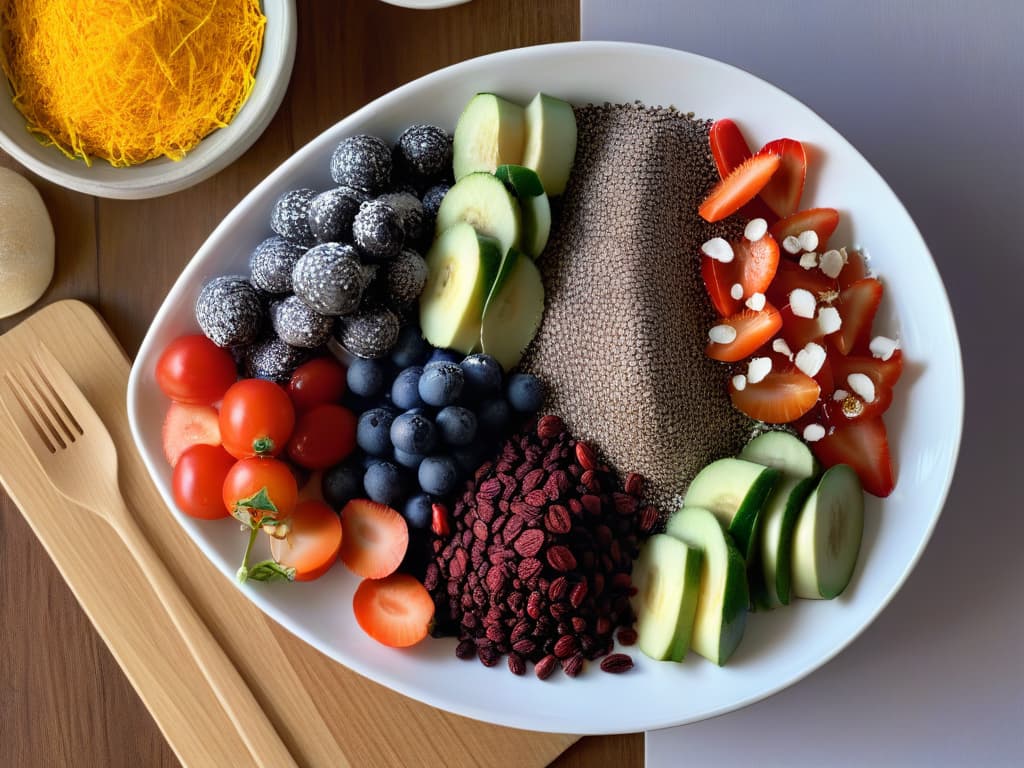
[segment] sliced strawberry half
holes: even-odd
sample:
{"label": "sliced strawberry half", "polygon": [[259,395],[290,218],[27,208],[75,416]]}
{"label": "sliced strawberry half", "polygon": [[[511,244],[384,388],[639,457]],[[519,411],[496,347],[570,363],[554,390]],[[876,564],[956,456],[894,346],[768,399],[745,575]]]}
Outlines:
{"label": "sliced strawberry half", "polygon": [[903,372],[903,358],[901,350],[896,350],[888,360],[882,360],[873,356],[857,355],[830,355],[836,379],[840,382],[840,386],[846,388],[845,383],[851,373],[862,373],[871,378],[876,387],[883,386],[894,387]]}
{"label": "sliced strawberry half", "polygon": [[879,497],[891,495],[895,482],[885,425],[880,417],[855,421],[829,431],[823,438],[810,444],[812,450],[825,467],[846,464],[852,467],[857,473],[865,490]]}
{"label": "sliced strawberry half", "polygon": [[737,167],[713,188],[698,210],[702,218],[709,222],[719,221],[734,213],[751,200],[762,190],[780,166],[781,160],[776,154],[759,154],[749,159]]}
{"label": "sliced strawberry half", "polygon": [[872,325],[883,295],[883,285],[875,278],[867,278],[854,282],[840,293],[834,304],[841,318],[841,328],[831,337],[836,349],[843,355],[849,354],[857,348],[867,348],[870,338]]}
{"label": "sliced strawberry half", "polygon": [[769,301],[779,307],[783,307],[789,303],[789,295],[794,289],[802,288],[811,292],[818,301],[834,293],[837,289],[836,281],[830,278],[817,268],[805,269],[795,262],[787,259],[781,259],[778,264],[774,278],[771,284],[765,292]]}
{"label": "sliced strawberry half", "polygon": [[[721,316],[730,316],[743,309],[745,299],[756,293],[764,294],[772,283],[779,263],[779,248],[771,236],[766,235],[754,243],[743,236],[731,243],[734,256],[732,262],[724,263],[702,255],[701,271],[708,293],[713,305]],[[732,298],[732,287],[737,284],[742,287],[741,299]]]}
{"label": "sliced strawberry half", "polygon": [[435,610],[434,602],[426,588],[411,575],[399,573],[379,579],[365,579],[358,585],[353,598],[353,609],[358,625],[371,637],[382,644],[392,647],[408,647],[424,639],[428,634]]}
{"label": "sliced strawberry half", "polygon": [[730,119],[721,119],[714,122],[710,129],[709,136],[710,149],[719,174],[722,179],[726,178],[734,169],[741,165],[751,157],[752,153],[742,133],[736,124]]}
{"label": "sliced strawberry half", "polygon": [[780,335],[787,343],[794,354],[800,350],[807,344],[811,342],[824,344],[824,337],[818,322],[816,318],[807,318],[796,316],[787,302],[779,311],[782,325]]}
{"label": "sliced strawberry half", "polygon": [[837,279],[838,288],[842,290],[848,287],[854,283],[869,276],[869,271],[864,257],[857,250],[847,249],[847,261]]}
{"label": "sliced strawberry half", "polygon": [[716,326],[726,326],[736,332],[733,340],[725,343],[710,341],[706,349],[707,355],[713,359],[728,362],[737,362],[749,356],[773,338],[782,326],[782,320],[778,310],[767,303],[762,311],[746,310],[721,319]]}
{"label": "sliced strawberry half", "polygon": [[782,370],[774,370],[758,383],[748,383],[741,389],[737,389],[734,383],[730,383],[730,396],[735,407],[749,417],[766,423],[779,424],[795,421],[812,409],[819,399],[820,389],[816,381],[794,367],[790,367]]}
{"label": "sliced strawberry half", "polygon": [[192,405],[172,402],[166,414],[162,429],[162,440],[165,457],[172,468],[176,465],[181,455],[190,447],[197,444],[221,445],[218,411],[210,405]]}
{"label": "sliced strawberry half", "polygon": [[345,565],[356,574],[365,578],[375,579],[387,576],[395,571],[403,560],[408,547],[409,537],[407,524],[398,512],[388,506],[365,499],[357,499],[348,502],[342,510],[341,519],[343,531],[340,554]]}
{"label": "sliced strawberry half", "polygon": [[817,234],[819,243],[817,249],[819,253],[824,251],[827,247],[827,243],[837,227],[839,222],[839,214],[837,210],[832,208],[813,208],[796,212],[781,219],[770,227],[769,233],[780,243],[788,236],[798,237],[803,231],[813,231]]}
{"label": "sliced strawberry half", "polygon": [[806,156],[803,145],[798,141],[787,138],[781,138],[768,143],[759,151],[758,155],[773,155],[780,158],[779,168],[760,192],[759,196],[778,217],[786,217],[794,213],[798,209],[804,186],[806,174]]}

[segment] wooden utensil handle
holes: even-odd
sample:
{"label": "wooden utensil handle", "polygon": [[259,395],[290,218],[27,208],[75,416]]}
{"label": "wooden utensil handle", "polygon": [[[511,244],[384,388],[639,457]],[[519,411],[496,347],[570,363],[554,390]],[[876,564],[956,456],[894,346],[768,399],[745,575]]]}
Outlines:
{"label": "wooden utensil handle", "polygon": [[142,531],[118,493],[117,501],[122,508],[110,516],[115,528],[143,572],[235,727],[249,749],[255,763],[266,768],[286,768],[297,764],[235,666],[195,610]]}

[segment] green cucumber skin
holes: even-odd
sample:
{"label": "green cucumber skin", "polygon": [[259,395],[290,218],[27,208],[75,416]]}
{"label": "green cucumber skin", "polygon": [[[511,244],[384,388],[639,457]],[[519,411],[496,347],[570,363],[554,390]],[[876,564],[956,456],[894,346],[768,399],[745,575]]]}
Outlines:
{"label": "green cucumber skin", "polygon": [[740,551],[746,560],[750,560],[758,536],[760,523],[760,512],[782,474],[777,470],[772,468],[766,468],[765,472],[744,499],[729,526],[728,530],[733,536]]}
{"label": "green cucumber skin", "polygon": [[804,479],[792,492],[784,515],[780,536],[784,542],[788,542],[788,546],[784,546],[780,551],[776,569],[776,580],[775,589],[777,597],[782,605],[789,605],[792,599],[792,541],[795,528],[801,510],[817,484],[817,479],[813,476]]}
{"label": "green cucumber skin", "polygon": [[684,574],[684,584],[695,585],[688,590],[684,588],[683,595],[683,602],[680,609],[680,622],[676,626],[687,631],[678,632],[674,639],[670,659],[677,662],[683,662],[690,647],[695,612],[700,591],[700,580],[703,557],[703,551],[690,547],[687,556]]}
{"label": "green cucumber skin", "polygon": [[745,561],[727,532],[728,554],[727,570],[740,587],[723,599],[722,616],[722,628],[720,638],[718,658],[711,661],[723,667],[738,647],[744,635],[750,604],[750,595],[747,583]]}
{"label": "green cucumber skin", "polygon": [[549,239],[552,219],[550,202],[539,177],[536,172],[524,166],[506,164],[497,168],[495,176],[508,186],[519,202],[521,217],[520,249],[528,256],[535,259],[540,256]]}
{"label": "green cucumber skin", "polygon": [[527,197],[537,197],[545,195],[543,185],[535,171],[520,165],[505,164],[496,169],[495,174],[502,182],[511,187],[515,195],[520,198]]}

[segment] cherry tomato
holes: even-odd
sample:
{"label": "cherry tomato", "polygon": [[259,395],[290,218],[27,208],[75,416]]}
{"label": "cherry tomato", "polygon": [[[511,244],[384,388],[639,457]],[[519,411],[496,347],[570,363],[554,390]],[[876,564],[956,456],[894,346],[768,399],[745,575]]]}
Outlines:
{"label": "cherry tomato", "polygon": [[253,516],[268,515],[281,519],[291,514],[295,508],[298,491],[295,477],[286,463],[270,458],[255,457],[238,460],[229,471],[223,483],[222,498],[224,506],[229,513],[234,511],[241,502],[254,496],[261,490],[265,490],[269,500],[276,509],[276,514],[271,510],[253,509]]}
{"label": "cherry tomato", "polygon": [[172,341],[160,356],[155,371],[157,382],[164,394],[174,401],[187,404],[209,405],[218,401],[237,378],[236,365],[230,353],[219,347],[203,335],[186,335]]}
{"label": "cherry tomato", "polygon": [[288,391],[296,409],[300,412],[308,410],[318,405],[339,403],[346,390],[346,370],[340,363],[331,358],[321,357],[312,360],[298,367],[293,374],[288,385]]}
{"label": "cherry tomato", "polygon": [[338,557],[342,540],[342,527],[339,515],[322,501],[305,501],[297,505],[290,519],[289,533],[285,539],[270,538],[271,553],[275,561],[282,565],[295,568],[295,581],[309,581],[317,578],[327,571]]}
{"label": "cherry tomato", "polygon": [[300,416],[287,447],[288,457],[301,466],[315,470],[328,468],[338,463],[354,451],[357,420],[354,414],[346,408],[338,405],[318,405]]}
{"label": "cherry tomato", "polygon": [[259,379],[244,379],[233,384],[224,395],[219,418],[222,441],[226,450],[238,459],[256,456],[276,456],[284,449],[293,430],[295,421],[295,412],[290,399],[284,390],[275,383]]}
{"label": "cherry tomato", "polygon": [[236,462],[235,458],[231,456],[219,445],[196,444],[183,453],[175,466],[172,481],[174,499],[179,509],[189,516],[204,519],[217,519],[228,515],[221,497],[225,480],[229,472]]}

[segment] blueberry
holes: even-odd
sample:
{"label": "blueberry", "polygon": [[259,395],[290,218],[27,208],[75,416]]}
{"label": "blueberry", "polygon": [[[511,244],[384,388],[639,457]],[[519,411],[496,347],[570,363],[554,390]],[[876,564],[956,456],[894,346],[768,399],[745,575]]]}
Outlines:
{"label": "blueberry", "polygon": [[365,310],[340,318],[337,324],[336,337],[343,347],[355,356],[363,358],[380,358],[387,355],[397,340],[400,328],[400,319],[386,307],[377,309]]}
{"label": "blueberry", "polygon": [[341,509],[349,500],[359,497],[363,494],[363,480],[364,470],[358,462],[348,461],[337,465],[325,471],[322,477],[321,484],[322,493],[326,502],[335,509]]}
{"label": "blueberry", "polygon": [[422,196],[421,201],[426,215],[431,218],[436,218],[441,202],[450,189],[449,185],[445,183],[441,183],[427,189]]}
{"label": "blueberry", "polygon": [[352,228],[353,240],[360,251],[368,260],[382,262],[397,256],[401,250],[405,240],[405,232],[402,215],[397,209],[384,200],[379,198],[362,204],[354,219]]}
{"label": "blueberry", "polygon": [[432,450],[436,442],[435,428],[431,420],[424,415],[417,413],[403,413],[395,418],[391,426],[390,432],[391,442],[395,448],[408,453],[417,454],[426,454]]}
{"label": "blueberry", "polygon": [[386,284],[387,296],[387,301],[398,307],[407,307],[411,305],[418,299],[424,288],[428,275],[428,269],[424,258],[414,250],[404,249],[400,254],[387,264],[384,270],[384,280]]}
{"label": "blueberry", "polygon": [[245,354],[244,368],[246,377],[264,379],[283,383],[290,379],[295,369],[305,361],[308,355],[307,351],[291,346],[280,339],[272,336],[248,347]]}
{"label": "blueberry", "polygon": [[312,202],[317,195],[315,190],[305,188],[286,192],[276,201],[271,214],[270,226],[275,233],[298,245],[308,247],[314,245],[315,239],[309,225],[309,213]]}
{"label": "blueberry", "polygon": [[370,359],[357,358],[348,367],[346,376],[347,386],[350,391],[356,395],[363,397],[372,397],[378,394],[383,390],[385,383],[385,375],[383,367],[380,362]]}
{"label": "blueberry", "polygon": [[401,499],[403,495],[403,485],[401,472],[398,467],[388,461],[381,461],[371,466],[366,470],[363,480],[364,488],[369,498],[376,502],[390,506],[395,506]]}
{"label": "blueberry", "polygon": [[478,398],[493,397],[501,393],[503,372],[500,363],[490,355],[479,353],[465,357],[460,364],[464,374],[466,390],[468,394]]}
{"label": "blueberry", "polygon": [[358,253],[352,246],[335,243],[325,243],[309,249],[295,264],[292,275],[295,294],[309,307],[325,315],[347,315],[358,308],[364,291],[369,281],[367,273],[360,261]]}
{"label": "blueberry", "polygon": [[459,406],[447,406],[438,413],[435,419],[436,428],[442,440],[448,445],[459,447],[466,446],[472,443],[477,433],[477,416],[467,408]]}
{"label": "blueberry", "polygon": [[415,529],[429,529],[432,523],[432,499],[426,494],[420,493],[412,496],[408,499],[402,509],[402,514],[410,528]]}
{"label": "blueberry", "polygon": [[383,456],[390,455],[391,450],[390,429],[394,419],[394,413],[385,408],[376,408],[365,412],[360,416],[357,425],[356,441],[358,446],[367,453],[376,456]]}
{"label": "blueberry", "polygon": [[334,322],[333,318],[319,313],[307,306],[301,299],[293,295],[272,305],[270,314],[272,327],[281,340],[294,347],[313,349],[321,346],[327,342],[330,337]]}
{"label": "blueberry", "polygon": [[305,248],[290,242],[278,234],[261,242],[252,253],[249,264],[252,284],[257,288],[270,294],[287,294],[293,290],[292,273],[295,264],[305,252]]}
{"label": "blueberry", "polygon": [[381,457],[368,454],[363,454],[360,463],[362,470],[360,474],[360,482],[362,482],[363,475],[367,469],[376,464],[377,464],[387,460]]}
{"label": "blueberry", "polygon": [[220,347],[247,345],[256,339],[264,322],[264,307],[256,290],[243,276],[221,276],[213,279],[202,288],[195,307],[195,316],[204,334]]}
{"label": "blueberry", "polygon": [[507,385],[507,397],[510,404],[515,410],[524,413],[535,413],[539,411],[543,404],[545,394],[543,385],[538,377],[528,374],[518,373],[510,376]]}
{"label": "blueberry", "polygon": [[511,410],[507,401],[502,398],[492,398],[482,402],[477,409],[477,416],[481,430],[486,433],[504,434],[508,427],[511,417]]}
{"label": "blueberry", "polygon": [[402,466],[413,470],[417,469],[424,458],[423,454],[411,453],[395,448],[393,452],[395,461]]}
{"label": "blueberry", "polygon": [[471,474],[488,458],[489,452],[485,444],[480,441],[476,441],[468,446],[454,450],[452,455],[458,467],[465,476]]}
{"label": "blueberry", "polygon": [[414,325],[406,325],[400,332],[397,340],[390,354],[390,358],[393,363],[401,368],[412,366],[421,365],[426,361],[431,348],[429,344],[423,337],[418,327]]}
{"label": "blueberry", "polygon": [[427,364],[439,362],[447,362],[458,363],[463,359],[463,355],[455,350],[447,349],[434,349],[429,358]]}
{"label": "blueberry", "polygon": [[362,201],[354,190],[346,187],[337,187],[317,195],[311,202],[308,214],[308,221],[311,232],[317,242],[345,242],[351,239],[353,221]]}
{"label": "blueberry", "polygon": [[418,383],[424,369],[419,366],[412,366],[404,369],[398,374],[393,383],[391,391],[391,398],[394,405],[399,409],[407,410],[425,405],[419,394]]}
{"label": "blueberry", "polygon": [[454,403],[461,394],[464,383],[463,371],[458,364],[451,362],[428,363],[418,382],[419,394],[423,401],[429,405],[441,407]]}
{"label": "blueberry", "polygon": [[419,467],[417,475],[421,487],[424,492],[437,496],[445,496],[453,491],[457,483],[458,475],[454,460],[447,456],[429,456],[422,461]]}

